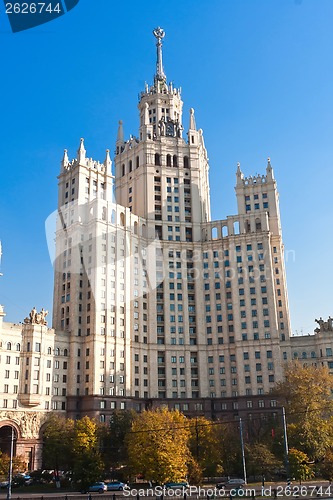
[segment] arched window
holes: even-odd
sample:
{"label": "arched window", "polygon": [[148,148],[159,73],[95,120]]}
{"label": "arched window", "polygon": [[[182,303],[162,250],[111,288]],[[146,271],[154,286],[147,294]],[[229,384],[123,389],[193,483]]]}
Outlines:
{"label": "arched window", "polygon": [[177,167],[178,165],[178,160],[176,155],[174,155],[173,158],[173,167]]}
{"label": "arched window", "polygon": [[11,350],[11,344],[9,341],[7,344],[7,350]]}
{"label": "arched window", "polygon": [[261,222],[260,219],[256,219],[255,223],[256,225],[256,231],[258,232],[262,230]]}
{"label": "arched window", "polygon": [[60,356],[60,350],[61,349],[57,348],[55,350],[55,356]]}
{"label": "arched window", "polygon": [[48,347],[47,352],[48,355],[51,355],[52,354],[52,350],[51,347]]}
{"label": "arched window", "polygon": [[129,172],[132,172],[132,160],[130,160],[129,163]]}
{"label": "arched window", "polygon": [[169,154],[167,154],[166,159],[166,163],[168,167],[171,167],[171,155]]}
{"label": "arched window", "polygon": [[217,239],[218,237],[218,231],[216,227],[213,227],[212,230],[212,239]]}
{"label": "arched window", "polygon": [[64,352],[63,356],[64,354],[64,356],[68,356],[68,351],[65,347]]}
{"label": "arched window", "polygon": [[114,210],[112,210],[111,217],[111,222],[112,224],[116,224],[116,211]]}
{"label": "arched window", "polygon": [[306,359],[307,357],[307,353],[306,352],[302,352],[302,359]]}
{"label": "arched window", "polygon": [[223,226],[222,229],[222,237],[227,237],[228,235],[228,228],[227,226]]}
{"label": "arched window", "polygon": [[234,234],[236,235],[240,234],[240,228],[239,221],[235,221],[234,224]]}
{"label": "arched window", "polygon": [[139,156],[137,156],[136,159],[136,168],[140,167],[139,166]]}
{"label": "arched window", "polygon": [[251,231],[251,227],[250,222],[251,221],[247,220],[245,222],[245,232],[248,233]]}
{"label": "arched window", "polygon": [[120,215],[120,222],[121,226],[125,226],[125,216],[123,212],[121,212]]}
{"label": "arched window", "polygon": [[135,220],[134,225],[134,234],[137,235],[138,233],[138,224]]}
{"label": "arched window", "polygon": [[120,175],[124,176],[125,174],[125,164],[122,164],[122,174]]}
{"label": "arched window", "polygon": [[311,354],[311,358],[316,358],[316,352],[312,351]]}
{"label": "arched window", "polygon": [[155,153],[155,165],[157,166],[161,166],[161,155],[157,153]]}
{"label": "arched window", "polygon": [[189,162],[189,158],[186,156],[184,156],[183,161],[184,168],[189,168],[190,166]]}
{"label": "arched window", "polygon": [[20,343],[17,343],[16,346],[16,351],[20,351],[21,348]]}

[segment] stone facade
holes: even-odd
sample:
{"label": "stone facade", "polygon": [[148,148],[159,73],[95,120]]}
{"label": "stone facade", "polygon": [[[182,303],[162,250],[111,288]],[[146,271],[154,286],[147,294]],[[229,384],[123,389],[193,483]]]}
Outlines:
{"label": "stone facade", "polygon": [[68,342],[59,335],[56,339],[54,330],[47,327],[45,320],[41,323],[38,319],[19,324],[5,323],[3,319],[5,315],[3,307],[0,306],[0,378],[2,382],[0,389],[0,432],[3,431],[4,444],[7,452],[8,428],[13,426],[15,435],[15,454],[23,457],[26,464],[27,470],[36,469],[42,466],[41,460],[42,442],[41,429],[50,411],[55,410],[65,413],[67,377]]}
{"label": "stone facade", "polygon": [[3,323],[4,311],[0,310],[0,348],[1,352],[0,427],[14,426],[16,439],[16,453],[25,455],[28,469],[40,467],[42,427],[49,411],[58,411],[76,419],[87,414],[105,422],[115,409],[133,408],[138,411],[160,405],[177,408],[190,415],[203,414],[213,418],[267,411],[277,412],[277,403],[269,394],[275,383],[282,379],[285,361],[298,358],[304,363],[321,363],[333,371],[332,319],[318,321],[319,326],[313,335],[292,337],[291,332],[277,186],[269,158],[264,175],[245,177],[238,164],[236,175],[237,214],[215,221],[210,220],[209,165],[202,129],[197,129],[194,110],[190,109],[186,137],[184,133],[181,92],[167,82],[162,63],[162,39],[165,33],[159,28],[153,32],[157,40],[157,67],[153,84],[145,87],[139,98],[139,134],[124,140],[123,123],[119,122],[113,177],[109,150],[102,163],[88,159],[83,138],[75,159],[70,160],[65,150],[58,179],[59,187],[54,289],[53,329],[47,327],[43,309],[39,314],[34,307],[23,324]]}

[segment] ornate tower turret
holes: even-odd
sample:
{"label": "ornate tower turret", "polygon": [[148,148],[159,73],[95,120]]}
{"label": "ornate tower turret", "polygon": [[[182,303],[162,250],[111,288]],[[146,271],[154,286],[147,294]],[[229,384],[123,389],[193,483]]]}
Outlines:
{"label": "ornate tower turret", "polygon": [[[210,220],[210,214],[207,153],[204,145],[202,129],[197,131],[193,107],[190,111],[188,135],[188,143],[183,137],[181,88],[175,89],[172,83],[168,83],[162,60],[162,41],[165,36],[164,30],[159,27],[152,31],[156,39],[156,69],[153,85],[146,85],[144,91],[140,93],[138,106],[140,115],[139,136],[124,142],[122,126],[119,126],[116,147],[115,167],[116,171],[115,191],[117,202],[125,206],[129,206],[132,212],[154,222],[150,233],[155,236],[155,221],[169,222],[172,227],[175,222],[180,235],[180,241],[189,240],[197,241],[201,239],[200,223]],[[171,198],[173,202],[183,204],[175,207],[174,217],[169,213],[174,209],[169,203]],[[161,231],[157,228],[162,239],[168,239],[170,234],[165,233],[166,228]],[[180,222],[189,226],[179,231]],[[174,191],[176,197],[170,197],[170,188]],[[167,186],[168,182],[176,187]],[[160,186],[154,185],[158,181]]]}

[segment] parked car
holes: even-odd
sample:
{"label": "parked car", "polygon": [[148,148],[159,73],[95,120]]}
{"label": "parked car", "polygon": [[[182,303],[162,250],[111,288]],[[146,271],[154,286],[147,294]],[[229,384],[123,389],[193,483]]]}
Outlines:
{"label": "parked car", "polygon": [[225,482],[221,483],[218,483],[216,486],[217,489],[226,488],[224,487],[231,488],[239,488],[245,485],[245,483],[244,479],[236,478],[234,479],[230,479]]}
{"label": "parked car", "polygon": [[185,482],[178,482],[180,483],[173,482],[169,482],[164,485],[166,489],[180,489],[189,487],[189,486],[188,482],[184,481]]}
{"label": "parked car", "polygon": [[127,484],[119,481],[113,481],[111,482],[106,484],[107,488],[107,491],[123,491],[126,487],[126,489],[129,488]]}
{"label": "parked car", "polygon": [[104,491],[107,491],[107,487],[105,483],[103,482],[96,482],[87,489],[80,491],[83,493],[87,493],[87,491],[92,492],[104,493]]}

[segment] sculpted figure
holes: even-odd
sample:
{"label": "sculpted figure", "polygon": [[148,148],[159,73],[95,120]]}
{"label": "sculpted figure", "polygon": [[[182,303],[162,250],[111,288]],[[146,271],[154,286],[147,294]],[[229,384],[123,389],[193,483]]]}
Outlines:
{"label": "sculpted figure", "polygon": [[42,308],[41,312],[40,313],[41,318],[40,321],[41,324],[46,325],[47,323],[45,319],[48,314],[48,311],[47,311]]}
{"label": "sculpted figure", "polygon": [[30,319],[30,323],[36,323],[37,317],[37,311],[35,306],[34,306],[29,315]]}
{"label": "sculpted figure", "polygon": [[165,124],[164,117],[163,115],[159,123],[160,133],[161,136],[164,136],[165,134]]}
{"label": "sculpted figure", "polygon": [[333,318],[330,317],[330,315],[327,321],[324,321],[322,317],[319,318],[321,319],[315,319],[315,322],[318,323],[319,326],[320,327],[315,329],[315,332],[322,332],[333,331]]}

